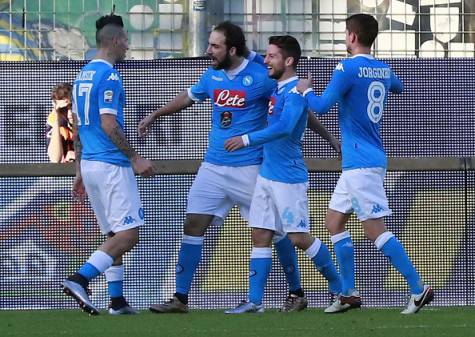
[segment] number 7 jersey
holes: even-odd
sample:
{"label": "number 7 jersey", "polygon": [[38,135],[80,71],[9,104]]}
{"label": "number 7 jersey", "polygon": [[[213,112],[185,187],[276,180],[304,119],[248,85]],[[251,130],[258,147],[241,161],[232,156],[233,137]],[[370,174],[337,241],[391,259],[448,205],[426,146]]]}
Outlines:
{"label": "number 7 jersey", "polygon": [[384,150],[380,132],[383,112],[389,92],[401,93],[403,89],[403,85],[387,64],[375,59],[371,55],[361,54],[341,61],[336,67],[331,80],[321,96],[316,96],[313,92],[309,92],[305,97],[311,110],[321,115],[327,113],[334,104],[338,102],[339,108],[338,115],[342,141],[342,170],[361,168],[378,167],[387,168],[387,158]]}
{"label": "number 7 jersey", "polygon": [[125,94],[122,83],[122,78],[118,72],[111,64],[104,60],[100,59],[95,59],[90,62],[81,69],[74,82],[73,91],[73,112],[77,115],[79,136],[82,146],[82,159],[96,161],[101,161],[120,166],[130,166],[130,161],[117,147],[110,139],[102,128],[100,114],[110,114],[115,115],[118,124],[124,131],[124,116]]}

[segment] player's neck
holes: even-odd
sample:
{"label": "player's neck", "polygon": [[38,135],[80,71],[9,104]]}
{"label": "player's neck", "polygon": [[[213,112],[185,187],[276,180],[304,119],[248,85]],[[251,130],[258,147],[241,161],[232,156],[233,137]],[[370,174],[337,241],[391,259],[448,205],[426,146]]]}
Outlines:
{"label": "player's neck", "polygon": [[283,82],[289,79],[290,78],[297,76],[296,71],[292,68],[293,69],[287,68],[285,72],[282,75],[277,81],[280,83],[281,82]]}
{"label": "player's neck", "polygon": [[231,63],[230,67],[225,71],[231,71],[241,66],[242,62],[244,61],[244,57],[238,57],[234,58],[231,58]]}
{"label": "player's neck", "polygon": [[371,55],[371,47],[359,46],[354,46],[352,50],[351,51],[351,56],[359,55],[362,54]]}
{"label": "player's neck", "polygon": [[106,61],[109,63],[113,66],[115,65],[116,61],[116,60],[115,56],[111,54],[108,50],[104,49],[99,49],[94,57],[94,59],[101,59]]}

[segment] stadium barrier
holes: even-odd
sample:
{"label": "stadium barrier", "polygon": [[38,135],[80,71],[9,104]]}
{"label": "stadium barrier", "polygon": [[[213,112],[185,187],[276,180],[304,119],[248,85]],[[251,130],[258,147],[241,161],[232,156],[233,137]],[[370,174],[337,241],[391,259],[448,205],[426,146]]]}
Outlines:
{"label": "stadium barrier", "polygon": [[[101,241],[90,206],[74,203],[69,193],[74,172],[73,164],[0,164],[1,201],[9,200],[0,212],[0,293],[2,298],[0,309],[71,308],[75,305],[61,294],[58,286],[62,279],[81,264]],[[455,158],[390,158],[386,184],[390,205],[394,213],[387,221],[388,226],[402,241],[424,280],[436,290],[434,305],[473,305],[475,240],[474,222],[475,214],[475,157]],[[187,191],[200,164],[199,160],[156,161],[159,175],[155,178],[138,180],[146,215],[146,224],[141,230],[141,243],[126,258],[126,295],[135,306],[145,308],[152,302],[164,300],[174,292],[174,272],[182,231]],[[250,230],[234,208],[223,226],[212,226],[206,239],[202,263],[195,278],[190,298],[192,308],[213,309],[231,306],[246,297],[248,261],[251,247]],[[387,307],[404,305],[408,293],[404,281],[365,237],[356,219],[352,217],[349,224],[356,250],[357,284],[366,306]],[[340,171],[340,162],[336,159],[307,159],[310,175],[310,211],[312,219],[312,233],[332,247],[323,224],[327,205]],[[315,270],[304,254],[298,253],[303,285],[312,306],[322,307],[328,304],[329,298],[324,280]],[[266,291],[265,304],[269,307],[279,307],[286,294],[285,277],[274,256],[273,270]],[[94,302],[105,308],[108,301],[105,279],[101,277],[91,284]]]}

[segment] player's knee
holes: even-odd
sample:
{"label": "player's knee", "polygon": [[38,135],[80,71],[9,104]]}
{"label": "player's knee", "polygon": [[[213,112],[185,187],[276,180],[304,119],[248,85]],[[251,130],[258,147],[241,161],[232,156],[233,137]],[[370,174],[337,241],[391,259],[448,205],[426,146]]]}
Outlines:
{"label": "player's knee", "polygon": [[213,218],[213,216],[207,215],[187,214],[184,225],[184,234],[194,236],[203,236],[205,233]]}
{"label": "player's knee", "polygon": [[258,228],[254,228],[253,227],[251,236],[252,238],[252,242],[254,247],[270,247],[272,243],[273,231]]}
{"label": "player's knee", "polygon": [[309,236],[305,233],[289,233],[288,236],[291,241],[293,246],[303,250],[305,250],[311,245],[312,241],[312,239],[308,237]]}

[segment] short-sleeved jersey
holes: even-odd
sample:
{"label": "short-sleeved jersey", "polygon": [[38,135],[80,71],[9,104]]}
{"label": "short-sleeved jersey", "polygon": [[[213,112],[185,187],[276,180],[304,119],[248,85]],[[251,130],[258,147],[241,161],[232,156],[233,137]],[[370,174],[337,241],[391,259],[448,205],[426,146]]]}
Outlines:
{"label": "short-sleeved jersey", "polygon": [[82,146],[82,159],[105,162],[121,166],[130,166],[130,161],[125,155],[110,139],[101,127],[101,114],[112,114],[116,116],[117,123],[124,130],[124,114],[123,110],[125,103],[125,94],[122,83],[122,78],[116,69],[109,63],[104,60],[96,59],[85,65],[75,79],[73,89],[73,112],[77,114],[79,129],[79,135]]}
{"label": "short-sleeved jersey", "polygon": [[306,101],[296,89],[296,85],[298,82],[298,77],[293,77],[279,83],[270,98],[267,118],[268,126],[263,130],[248,134],[249,142],[249,147],[264,144],[264,157],[260,173],[261,176],[267,179],[290,184],[296,183],[300,183],[308,181],[308,172],[303,158],[302,147],[302,140],[306,127],[308,118]]}
{"label": "short-sleeved jersey", "polygon": [[189,97],[195,101],[203,101],[209,97],[212,102],[212,108],[211,129],[209,135],[209,145],[203,160],[216,165],[233,166],[243,166],[260,164],[262,160],[262,147],[246,147],[234,152],[225,151],[224,142],[229,138],[249,133],[264,128],[266,124],[266,117],[269,98],[277,83],[268,77],[267,69],[255,62],[250,62],[245,58],[241,66],[231,72],[222,70],[216,70],[211,67],[203,74],[198,82],[188,90]]}
{"label": "short-sleeved jersey", "polygon": [[387,64],[375,59],[371,55],[361,54],[342,61],[336,66],[329,84],[320,97],[311,92],[305,96],[311,110],[321,114],[327,113],[336,102],[339,106],[339,123],[341,131],[342,145],[342,166],[343,170],[350,169],[376,167],[387,168],[387,159],[380,133],[383,112],[389,92],[402,92],[404,86]]}

